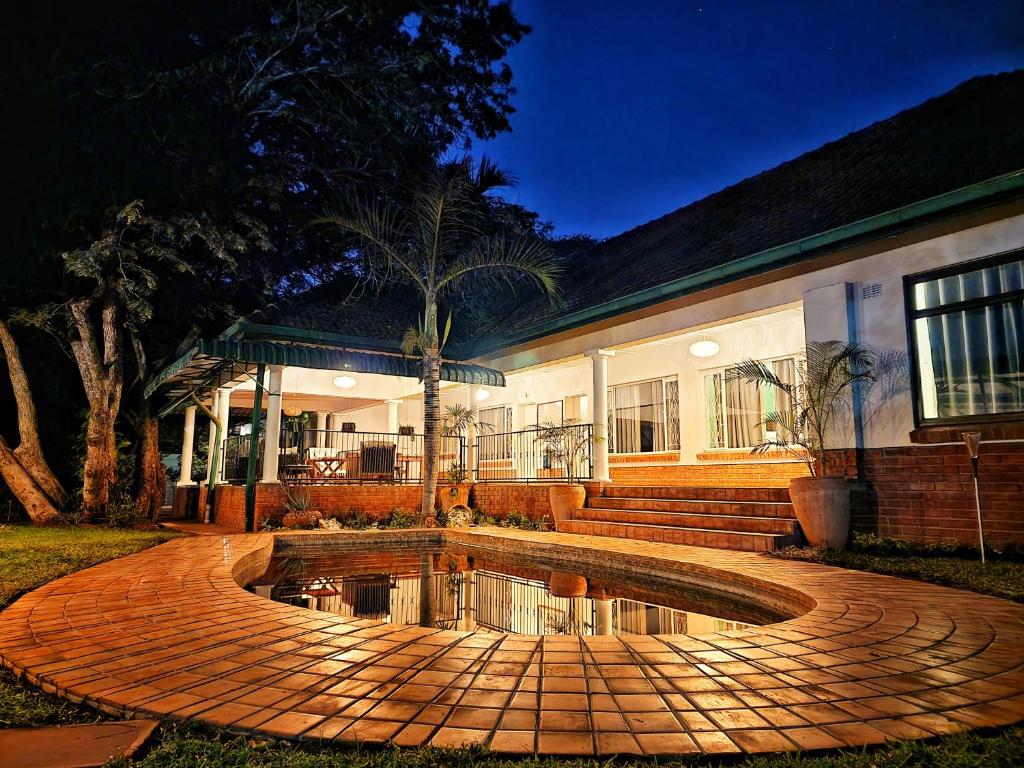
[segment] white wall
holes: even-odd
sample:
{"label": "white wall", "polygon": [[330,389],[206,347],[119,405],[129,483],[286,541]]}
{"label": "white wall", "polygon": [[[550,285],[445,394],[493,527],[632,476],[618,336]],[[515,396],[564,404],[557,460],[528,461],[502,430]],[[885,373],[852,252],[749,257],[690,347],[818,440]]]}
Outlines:
{"label": "white wall", "polygon": [[[888,251],[852,262],[785,279],[730,295],[551,343],[539,343],[518,352],[481,359],[480,363],[508,372],[528,369],[535,378],[545,363],[590,363],[581,357],[587,350],[603,348],[621,351],[633,345],[687,329],[701,329],[729,319],[764,313],[774,308],[802,303],[806,292],[843,283],[852,283],[856,340],[876,348],[908,352],[902,277],[1024,247],[1024,215],[1020,215]],[[865,426],[865,447],[909,446],[909,433],[914,427],[910,392],[905,392],[876,411]],[[615,383],[676,371],[692,380],[692,366],[685,366],[685,357],[672,350],[651,351],[635,356],[624,352],[611,360],[609,367],[610,382]],[[791,329],[784,338],[769,333],[740,336],[741,346],[729,350],[712,329],[706,332],[722,344],[721,359],[753,352],[765,357],[798,341]],[[805,324],[809,338],[822,339],[821,332],[841,330],[837,315],[847,308],[814,301],[805,306]],[[695,439],[684,421],[684,461],[691,455]],[[871,298],[861,298],[861,287],[878,283],[881,293]],[[692,387],[684,397],[687,385],[681,377],[681,400],[694,397]]]}

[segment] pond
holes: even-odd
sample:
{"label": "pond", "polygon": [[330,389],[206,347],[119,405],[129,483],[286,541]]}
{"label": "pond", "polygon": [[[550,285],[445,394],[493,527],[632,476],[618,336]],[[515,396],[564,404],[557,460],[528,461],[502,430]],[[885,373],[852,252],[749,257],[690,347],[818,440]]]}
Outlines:
{"label": "pond", "polygon": [[249,585],[253,592],[280,602],[342,616],[392,623],[419,624],[424,565],[429,573],[434,625],[443,629],[540,635],[696,634],[752,627],[785,618],[765,605],[705,583],[683,587],[657,573],[628,573],[576,562],[562,562],[556,551],[543,557],[515,552],[500,552],[447,542],[440,546],[368,544],[355,552],[349,548],[304,548],[276,553],[266,573]]}

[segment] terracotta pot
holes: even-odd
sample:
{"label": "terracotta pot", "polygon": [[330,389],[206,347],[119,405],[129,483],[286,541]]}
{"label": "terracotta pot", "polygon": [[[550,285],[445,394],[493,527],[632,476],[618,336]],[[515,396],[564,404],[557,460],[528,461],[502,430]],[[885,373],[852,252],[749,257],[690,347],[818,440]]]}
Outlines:
{"label": "terracotta pot", "polygon": [[468,507],[469,503],[470,484],[459,484],[457,485],[447,485],[438,489],[436,497],[439,508],[442,512],[446,512],[454,506],[464,506]]}
{"label": "terracotta pot", "polygon": [[573,519],[576,513],[583,508],[586,497],[586,489],[580,485],[558,484],[549,486],[549,501],[552,512],[552,517],[556,532],[559,528],[559,524]]}
{"label": "terracotta pot", "polygon": [[840,477],[801,477],[790,480],[789,491],[794,510],[807,542],[814,547],[824,546],[837,549],[845,549],[849,537],[850,525],[850,497],[847,479]]}
{"label": "terracotta pot", "polygon": [[558,571],[552,571],[550,577],[549,590],[552,596],[566,598],[571,598],[582,597],[586,595],[588,586],[587,579],[579,575]]}

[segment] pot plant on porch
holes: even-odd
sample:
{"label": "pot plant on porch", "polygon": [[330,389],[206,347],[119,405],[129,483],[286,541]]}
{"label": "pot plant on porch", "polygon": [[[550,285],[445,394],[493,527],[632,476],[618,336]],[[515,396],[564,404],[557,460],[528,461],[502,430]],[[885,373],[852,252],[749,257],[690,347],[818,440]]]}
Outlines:
{"label": "pot plant on porch", "polygon": [[543,454],[550,468],[564,468],[564,483],[552,484],[549,488],[549,498],[555,530],[559,529],[559,523],[572,519],[585,503],[586,489],[579,484],[580,474],[584,464],[588,465],[594,440],[592,425],[583,423],[575,419],[567,419],[560,423],[547,422],[538,425],[536,441],[542,446]]}
{"label": "pot plant on porch", "polygon": [[791,479],[789,486],[791,500],[805,537],[810,545],[842,548],[846,546],[850,528],[850,496],[846,477],[829,473],[828,442],[853,411],[854,401],[874,382],[877,360],[875,353],[860,344],[835,341],[807,343],[804,358],[796,368],[796,381],[785,381],[765,362],[747,359],[729,371],[729,378],[771,390],[776,394],[776,410],[766,413],[762,422],[775,437],[763,440],[752,448],[753,454],[762,454],[774,449],[797,456],[808,465],[810,476]]}
{"label": "pot plant on porch", "polygon": [[[437,502],[442,514],[447,514],[450,509],[457,506],[468,507],[471,485],[468,481],[468,471],[461,456],[455,456],[450,462],[445,475],[447,483],[437,494]],[[478,409],[474,406],[470,408],[459,403],[446,406],[441,425],[441,437],[445,441],[462,437],[472,427],[479,430],[490,426],[478,424]]]}

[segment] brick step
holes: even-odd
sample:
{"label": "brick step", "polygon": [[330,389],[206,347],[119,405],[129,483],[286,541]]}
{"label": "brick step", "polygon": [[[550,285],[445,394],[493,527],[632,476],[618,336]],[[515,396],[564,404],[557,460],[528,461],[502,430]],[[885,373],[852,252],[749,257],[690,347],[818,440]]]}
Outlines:
{"label": "brick step", "polygon": [[685,512],[668,512],[649,510],[604,508],[600,509],[586,508],[577,513],[574,519],[593,522],[624,523],[697,529],[720,530],[749,533],[759,533],[785,535],[798,535],[800,530],[797,520],[791,517],[774,517],[746,516],[734,514],[693,514]]}
{"label": "brick step", "polygon": [[575,519],[559,523],[559,531],[584,535],[605,536],[666,543],[755,552],[772,551],[787,546],[800,543],[801,539],[799,535],[790,535],[759,533],[627,523],[614,523]]}
{"label": "brick step", "polygon": [[596,496],[588,499],[587,506],[594,509],[612,509],[722,515],[739,515],[769,518],[793,518],[792,504],[787,503],[778,503],[770,501],[725,501],[679,498],[667,499],[613,496]]}
{"label": "brick step", "polygon": [[756,501],[789,504],[790,500],[788,488],[763,487],[753,486],[749,487],[693,486],[609,485],[604,488],[601,495],[605,497],[626,498],[698,500],[719,501]]}

